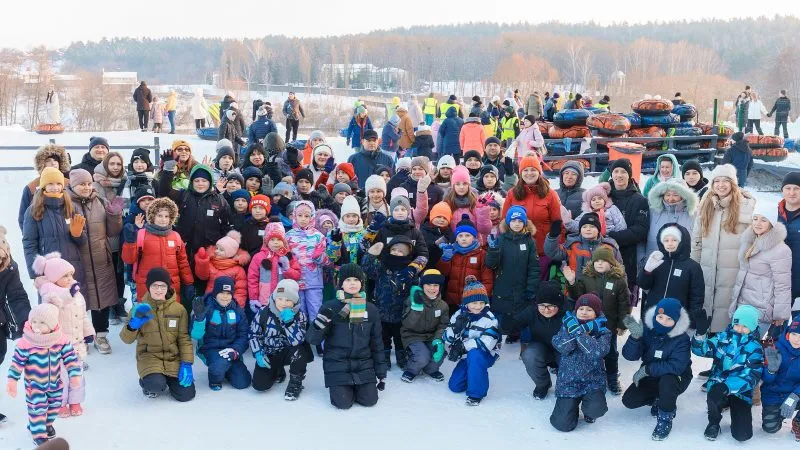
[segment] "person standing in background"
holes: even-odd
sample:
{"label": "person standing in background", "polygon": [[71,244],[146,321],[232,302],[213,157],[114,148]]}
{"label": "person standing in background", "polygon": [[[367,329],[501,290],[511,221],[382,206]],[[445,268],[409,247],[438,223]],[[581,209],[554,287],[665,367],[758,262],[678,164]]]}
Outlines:
{"label": "person standing in background", "polygon": [[191,110],[193,118],[195,122],[196,130],[206,127],[206,119],[208,112],[208,106],[204,98],[202,89],[197,89],[191,103]]}
{"label": "person standing in background", "polygon": [[177,108],[177,94],[175,90],[171,90],[167,97],[165,110],[167,111],[167,116],[170,123],[170,130],[169,134],[175,134],[175,116]]}
{"label": "person standing in background", "polygon": [[289,92],[288,97],[283,106],[283,112],[286,117],[286,131],[285,142],[291,142],[289,138],[291,133],[293,141],[297,139],[297,134],[301,117],[305,119],[305,115],[301,103],[296,97],[294,92]]}
{"label": "person standing in background", "polygon": [[433,92],[431,92],[428,97],[424,99],[423,110],[425,124],[428,126],[432,125],[437,113],[438,103],[435,97]]}
{"label": "person standing in background", "polygon": [[133,94],[133,99],[137,105],[138,120],[140,131],[144,132],[147,131],[149,118],[150,104],[153,100],[152,94],[145,81],[141,81],[140,86],[136,88]]}
{"label": "person standing in background", "polygon": [[750,95],[750,99],[747,110],[747,123],[745,133],[751,133],[754,125],[759,135],[764,135],[760,125],[761,115],[763,114],[767,114],[766,108],[761,101],[757,93],[754,90]]}
{"label": "person standing in background", "polygon": [[771,117],[774,112],[775,114],[775,126],[773,134],[777,136],[779,132],[779,128],[783,126],[783,135],[787,140],[789,137],[787,128],[787,124],[789,119],[789,112],[791,109],[791,102],[787,95],[786,90],[781,90],[780,95],[767,115],[767,117]]}

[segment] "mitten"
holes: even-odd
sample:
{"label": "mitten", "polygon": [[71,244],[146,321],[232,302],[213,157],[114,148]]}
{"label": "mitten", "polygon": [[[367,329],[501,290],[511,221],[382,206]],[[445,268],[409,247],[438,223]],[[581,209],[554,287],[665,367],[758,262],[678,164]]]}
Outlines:
{"label": "mitten", "polygon": [[325,172],[330,174],[333,171],[335,167],[335,162],[333,157],[330,157],[326,162],[324,168]]}
{"label": "mitten", "polygon": [[197,297],[192,300],[192,312],[195,318],[201,320],[205,318],[206,309],[205,302],[203,297]]}
{"label": "mitten", "polygon": [[665,261],[663,260],[664,256],[663,253],[657,250],[652,252],[648,258],[645,264],[644,269],[646,272],[650,273],[661,265]]}
{"label": "mitten", "polygon": [[785,401],[781,405],[780,410],[782,418],[790,418],[794,412],[797,408],[797,402],[800,398],[797,394],[793,393],[787,397]]}
{"label": "mitten", "polygon": [[647,377],[646,365],[642,365],[634,374],[632,380],[633,384],[637,386],[637,388],[639,383],[643,378]]}
{"label": "mitten", "polygon": [[254,355],[258,366],[265,369],[269,369],[271,366],[269,362],[269,359],[264,357],[263,352],[260,350],[254,353]]}
{"label": "mitten", "polygon": [[700,309],[693,314],[695,322],[696,330],[696,334],[702,336],[706,334],[710,325],[710,319],[704,309]]}
{"label": "mitten", "polygon": [[293,309],[291,308],[286,308],[280,312],[280,318],[283,323],[287,323],[291,322],[294,318],[295,317],[295,313]]}
{"label": "mitten", "polygon": [[444,356],[445,348],[444,342],[440,339],[434,339],[432,342],[433,351],[432,355],[433,361],[438,363],[442,360]]}
{"label": "mitten", "polygon": [[86,336],[84,339],[84,343],[89,344],[93,343],[95,339],[95,336],[93,335],[89,335],[91,336]]}
{"label": "mitten", "polygon": [[298,149],[292,146],[286,146],[286,161],[290,168],[296,168],[300,165],[299,158],[299,154]]}
{"label": "mitten", "polygon": [[121,215],[125,202],[124,198],[118,196],[116,198],[106,205],[106,212],[113,216]]}
{"label": "mitten", "polygon": [[606,321],[608,320],[604,317],[600,317],[598,318],[587,322],[581,325],[582,329],[588,334],[596,334],[600,331],[605,328]]}
{"label": "mitten", "polygon": [[442,256],[441,260],[445,262],[450,261],[453,257],[455,253],[454,246],[448,243],[443,243],[439,245],[439,246],[442,251]]}
{"label": "mitten", "polygon": [[70,296],[74,297],[80,290],[80,286],[78,282],[74,282],[70,287],[69,292],[70,292]]}
{"label": "mitten", "polygon": [[513,176],[515,172],[514,171],[513,160],[509,157],[505,157],[503,162],[505,173],[508,176]]}
{"label": "mitten", "polygon": [[85,217],[80,214],[74,214],[70,222],[69,226],[69,230],[72,237],[78,238],[82,235],[84,226],[86,222]]}
{"label": "mitten", "polygon": [[497,248],[498,240],[499,239],[492,234],[488,234],[490,235],[487,235],[487,243],[489,247],[489,248],[493,249]]}
{"label": "mitten", "polygon": [[457,336],[459,336],[465,331],[469,324],[469,318],[465,312],[461,311],[456,318],[452,326],[453,328],[453,333]]}
{"label": "mitten", "polygon": [[623,318],[623,323],[628,330],[632,339],[640,339],[643,335],[643,328],[642,324],[638,322],[635,318],[630,315],[628,315]]}
{"label": "mitten", "polygon": [[581,325],[576,316],[571,312],[567,312],[562,319],[562,323],[567,332],[571,335],[583,334],[584,330]]}
{"label": "mitten", "polygon": [[560,220],[555,220],[551,222],[550,227],[549,236],[555,238],[556,238],[561,234],[561,230],[563,222]]}
{"label": "mitten", "polygon": [[205,260],[209,260],[209,257],[207,252],[205,248],[201,246],[197,251],[195,255],[196,259]]}
{"label": "mitten", "polygon": [[384,214],[380,212],[376,212],[373,218],[368,227],[368,231],[373,232],[377,232],[383,227],[385,223],[387,218]]}
{"label": "mitten", "polygon": [[385,245],[381,242],[377,242],[369,247],[368,251],[368,254],[376,257],[380,255]]}
{"label": "mitten", "polygon": [[160,160],[164,163],[168,162],[169,161],[174,161],[173,155],[171,150],[166,150],[162,152],[160,156]]}
{"label": "mitten", "polygon": [[420,178],[417,182],[417,192],[419,193],[426,192],[432,181],[430,176],[426,174],[426,175]]}
{"label": "mitten", "polygon": [[7,382],[6,391],[7,395],[12,398],[16,398],[18,389],[17,385],[19,381],[9,378]]}
{"label": "mitten", "polygon": [[378,391],[384,391],[386,386],[384,377],[383,379],[382,377],[381,379],[379,379],[376,386]]}
{"label": "mitten", "polygon": [[190,387],[193,383],[193,379],[192,364],[187,362],[181,362],[180,365],[178,375],[179,385],[183,387]]}
{"label": "mitten", "polygon": [[127,326],[132,330],[137,330],[147,322],[155,317],[152,312],[152,307],[146,303],[139,303],[132,309],[131,313],[131,317]]}
{"label": "mitten", "polygon": [[286,271],[290,270],[290,263],[288,257],[284,256],[281,256],[278,260],[278,264],[280,271],[285,273]]}
{"label": "mitten", "polygon": [[766,361],[768,371],[772,374],[776,374],[778,371],[782,362],[782,356],[780,352],[773,346],[769,346],[764,349],[764,357]]}
{"label": "mitten", "polygon": [[321,240],[314,248],[314,250],[312,254],[312,259],[317,260],[325,253],[326,247],[325,242]]}
{"label": "mitten", "polygon": [[407,266],[402,269],[396,272],[394,276],[395,282],[398,284],[408,284],[412,282],[418,271],[413,267]]}
{"label": "mitten", "polygon": [[231,348],[226,348],[224,349],[219,351],[218,354],[223,358],[229,361],[233,361],[237,359],[238,359],[239,355],[237,351]]}
{"label": "mitten", "polygon": [[462,340],[457,340],[450,346],[450,350],[448,354],[448,360],[455,362],[458,361],[465,352],[464,344]]}
{"label": "mitten", "polygon": [[331,321],[331,317],[333,317],[333,311],[328,308],[320,310],[315,319],[313,323],[314,327],[321,331],[325,329],[329,325]]}
{"label": "mitten", "polygon": [[330,231],[330,241],[333,242],[341,242],[342,240],[342,233],[340,229],[336,228]]}

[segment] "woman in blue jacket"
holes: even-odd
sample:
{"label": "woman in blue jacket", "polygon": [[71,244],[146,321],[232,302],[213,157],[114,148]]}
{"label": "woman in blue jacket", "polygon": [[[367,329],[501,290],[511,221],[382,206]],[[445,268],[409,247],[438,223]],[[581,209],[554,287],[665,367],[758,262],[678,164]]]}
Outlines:
{"label": "woman in blue jacket", "polygon": [[358,151],[361,147],[361,141],[363,134],[366,130],[372,130],[373,128],[371,121],[367,114],[366,108],[362,105],[356,109],[356,114],[352,117],[350,122],[345,131],[345,137],[348,146],[352,144],[352,148]]}
{"label": "woman in blue jacket", "polygon": [[445,119],[441,124],[438,131],[438,137],[436,147],[438,154],[438,159],[445,155],[451,155],[454,157],[456,164],[459,164],[461,156],[461,149],[459,139],[461,128],[463,124],[463,120],[457,116],[455,108],[449,108],[445,114]]}

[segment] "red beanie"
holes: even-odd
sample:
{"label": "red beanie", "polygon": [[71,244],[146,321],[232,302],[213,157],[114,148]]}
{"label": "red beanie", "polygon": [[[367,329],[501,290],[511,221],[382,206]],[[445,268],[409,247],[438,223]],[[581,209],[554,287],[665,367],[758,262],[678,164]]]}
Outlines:
{"label": "red beanie", "polygon": [[269,198],[265,195],[261,194],[256,194],[258,195],[253,196],[250,202],[249,206],[249,210],[252,211],[253,206],[259,205],[265,208],[267,215],[269,215],[271,208],[271,203]]}
{"label": "red beanie", "polygon": [[519,163],[519,172],[521,176],[523,170],[529,167],[534,167],[541,175],[542,171],[541,164],[536,156],[526,156],[521,159]]}
{"label": "red beanie", "polygon": [[349,177],[351,181],[355,179],[355,173],[354,166],[350,163],[340,163],[337,167],[339,171],[346,173]]}

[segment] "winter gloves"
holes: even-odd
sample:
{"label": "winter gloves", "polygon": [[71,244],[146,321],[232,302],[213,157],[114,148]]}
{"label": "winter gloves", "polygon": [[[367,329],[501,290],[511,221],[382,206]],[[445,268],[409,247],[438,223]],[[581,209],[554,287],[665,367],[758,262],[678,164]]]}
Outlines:
{"label": "winter gloves", "polygon": [[181,362],[179,369],[178,376],[179,385],[183,387],[190,387],[193,383],[193,379],[192,364],[187,362]]}
{"label": "winter gloves", "polygon": [[561,230],[563,223],[561,220],[555,220],[551,222],[550,227],[549,236],[553,238],[557,238],[561,233]]}
{"label": "winter gloves", "polygon": [[596,334],[604,328],[607,320],[604,316],[599,317],[593,320],[581,323],[573,313],[567,312],[563,318],[562,322],[568,333],[573,336],[576,336],[584,334]]}
{"label": "winter gloves", "polygon": [[294,169],[300,166],[299,153],[298,149],[292,146],[286,146],[286,161],[290,168]]}
{"label": "winter gloves", "polygon": [[255,356],[257,366],[265,369],[269,369],[271,366],[268,358],[265,358],[263,352],[259,350],[259,351],[255,352],[254,356]]}
{"label": "winter gloves", "polygon": [[376,233],[383,227],[385,223],[387,218],[384,214],[380,212],[376,212],[372,220],[367,228],[368,232],[372,232]]}
{"label": "winter gloves", "polygon": [[623,318],[623,323],[628,330],[631,338],[638,340],[643,336],[643,325],[630,315],[628,315]]}
{"label": "winter gloves", "polygon": [[375,257],[378,257],[381,253],[385,245],[381,242],[377,242],[369,247],[368,251],[367,251],[369,255],[371,255]]}
{"label": "winter gloves", "polygon": [[74,282],[70,287],[69,291],[71,296],[74,297],[80,290],[80,286],[78,282]]}
{"label": "winter gloves", "polygon": [[450,350],[448,356],[448,360],[453,362],[457,362],[462,356],[466,352],[463,341],[459,339],[454,342],[450,347]]}
{"label": "winter gloves", "polygon": [[198,297],[192,300],[192,312],[196,320],[204,320],[205,318],[206,308],[204,298]]}
{"label": "winter gloves", "polygon": [[331,317],[333,317],[333,311],[329,308],[322,308],[318,313],[313,323],[314,327],[321,331],[325,330],[331,322]]}
{"label": "winter gloves", "polygon": [[295,311],[291,308],[287,308],[281,311],[280,312],[280,319],[284,324],[288,324],[289,323],[294,319],[295,315]]}
{"label": "winter gloves", "polygon": [[700,309],[693,313],[695,325],[696,333],[698,336],[702,336],[706,334],[710,325],[710,319],[704,309]]}
{"label": "winter gloves", "polygon": [[469,324],[469,319],[466,313],[462,310],[460,314],[456,318],[452,326],[454,335],[459,337],[466,330]]}
{"label": "winter gloves", "polygon": [[497,248],[498,240],[499,239],[492,234],[488,234],[487,237],[487,243],[490,249],[494,249]]}
{"label": "winter gloves", "polygon": [[417,182],[417,192],[419,193],[426,192],[432,181],[432,180],[430,176],[426,174],[426,175],[420,178]]}
{"label": "winter gloves", "polygon": [[384,378],[380,378],[378,381],[376,386],[378,391],[384,391],[386,386]]}
{"label": "winter gloves", "polygon": [[151,306],[146,303],[139,303],[132,309],[131,313],[131,317],[128,324],[128,328],[134,331],[140,329],[145,323],[154,318]]}
{"label": "winter gloves", "polygon": [[644,269],[646,272],[651,273],[662,264],[663,264],[664,260],[663,261],[664,256],[662,252],[657,250],[652,252],[648,258],[645,264]]}
{"label": "winter gloves", "polygon": [[797,394],[793,393],[788,396],[786,400],[781,404],[780,410],[782,418],[790,418],[794,412],[797,408],[797,403],[800,398]]}
{"label": "winter gloves", "polygon": [[397,285],[406,285],[411,284],[417,274],[417,269],[411,266],[407,266],[402,269],[394,273],[394,280]]}
{"label": "winter gloves", "polygon": [[224,349],[219,351],[218,354],[223,358],[231,362],[239,358],[239,353],[235,350],[231,348],[226,348]]}
{"label": "winter gloves", "polygon": [[634,373],[632,380],[633,384],[638,387],[640,381],[644,378],[648,376],[647,374],[646,367],[647,366],[643,365]]}
{"label": "winter gloves", "polygon": [[455,254],[455,249],[453,244],[448,243],[442,243],[438,245],[442,251],[442,255],[441,260],[447,262],[451,260]]}
{"label": "winter gloves", "polygon": [[782,362],[782,356],[776,348],[771,346],[764,348],[764,357],[766,361],[768,372],[775,375],[778,371]]}
{"label": "winter gloves", "polygon": [[515,173],[513,162],[513,160],[509,157],[505,157],[504,160],[503,164],[506,176],[513,176]]}
{"label": "winter gloves", "polygon": [[118,216],[122,214],[123,208],[125,203],[125,199],[120,196],[116,196],[111,202],[106,205],[106,212],[110,215],[114,216]]}
{"label": "winter gloves", "polygon": [[431,344],[433,349],[432,356],[433,361],[438,363],[442,360],[444,356],[445,348],[444,342],[440,339],[434,339]]}
{"label": "winter gloves", "polygon": [[70,235],[74,238],[80,238],[83,232],[84,226],[85,226],[86,220],[84,216],[80,214],[74,214],[71,219],[69,226]]}
{"label": "winter gloves", "polygon": [[330,157],[326,162],[324,168],[325,172],[329,174],[334,170],[335,166],[335,162],[333,157]]}

